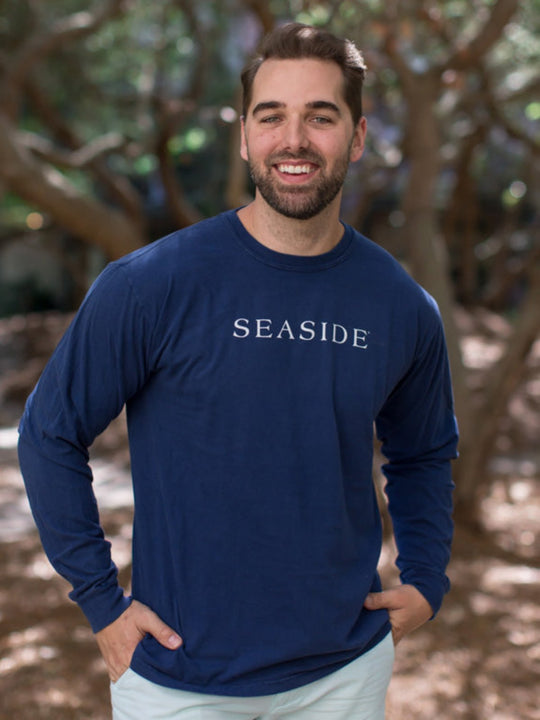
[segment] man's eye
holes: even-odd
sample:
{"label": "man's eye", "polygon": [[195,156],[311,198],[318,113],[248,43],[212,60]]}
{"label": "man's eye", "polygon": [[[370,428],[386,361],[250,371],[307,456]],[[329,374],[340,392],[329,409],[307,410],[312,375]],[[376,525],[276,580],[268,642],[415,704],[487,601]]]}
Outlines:
{"label": "man's eye", "polygon": [[328,124],[332,123],[332,122],[331,118],[324,116],[316,116],[312,118],[312,121],[317,124]]}
{"label": "man's eye", "polygon": [[271,124],[276,122],[280,120],[279,116],[268,116],[261,118],[260,122],[263,123],[267,124]]}

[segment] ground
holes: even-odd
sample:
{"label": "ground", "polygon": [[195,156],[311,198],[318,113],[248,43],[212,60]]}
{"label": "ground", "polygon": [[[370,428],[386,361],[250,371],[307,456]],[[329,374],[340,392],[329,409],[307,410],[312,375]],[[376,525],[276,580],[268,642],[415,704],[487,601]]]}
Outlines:
{"label": "ground", "polygon": [[[388,697],[387,720],[540,720],[538,693],[540,674],[540,610],[538,588],[540,577],[540,541],[537,531],[540,514],[540,456],[533,442],[513,453],[511,448],[493,464],[494,484],[482,507],[483,533],[474,533],[458,526],[449,573],[453,586],[437,618],[403,640],[397,649],[395,670]],[[0,720],[105,720],[111,717],[108,706],[108,680],[91,632],[80,610],[67,599],[68,585],[53,572],[42,551],[25,500],[16,458],[16,422],[22,400],[35,380],[50,349],[69,319],[62,316],[48,315],[0,322],[0,429]],[[122,417],[97,441],[92,453],[96,487],[103,519],[123,581],[129,582],[131,500],[124,427]],[[386,542],[381,560],[381,570],[386,583],[395,582],[392,542]],[[477,339],[471,339],[468,352],[474,356]],[[520,417],[524,416],[522,403],[516,402]]]}

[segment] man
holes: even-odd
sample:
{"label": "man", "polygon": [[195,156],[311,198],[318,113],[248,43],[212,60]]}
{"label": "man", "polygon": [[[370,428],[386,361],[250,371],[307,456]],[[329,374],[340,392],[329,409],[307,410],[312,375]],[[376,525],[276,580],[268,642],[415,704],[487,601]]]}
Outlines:
{"label": "man", "polygon": [[[395,642],[437,613],[448,584],[445,574],[452,532],[450,459],[456,455],[456,433],[443,332],[436,306],[388,254],[339,221],[340,198],[348,165],[362,156],[367,125],[361,111],[362,57],[352,44],[303,25],[291,24],[272,32],[243,76],[242,156],[248,163],[257,190],[253,203],[173,234],[109,266],[97,280],[31,396],[21,423],[20,458],[33,511],[51,562],[73,585],[71,596],[87,614],[110,674],[115,719],[187,718],[382,720]],[[124,596],[100,526],[91,484],[87,448],[126,403],[135,501],[132,598]],[[382,592],[376,569],[381,546],[381,525],[372,479],[372,428],[375,421],[386,458],[387,492],[399,554],[402,586]]]}

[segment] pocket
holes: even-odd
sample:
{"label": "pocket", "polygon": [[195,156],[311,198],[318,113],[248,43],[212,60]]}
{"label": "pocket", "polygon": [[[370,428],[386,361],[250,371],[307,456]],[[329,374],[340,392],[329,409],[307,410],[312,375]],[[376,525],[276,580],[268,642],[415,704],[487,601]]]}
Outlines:
{"label": "pocket", "polygon": [[133,672],[129,666],[120,676],[116,682],[110,681],[111,688],[118,689],[125,684],[129,677],[132,672]]}
{"label": "pocket", "polygon": [[117,687],[125,678],[129,673],[134,656],[144,639],[144,637],[139,640],[139,641],[135,647],[131,656],[129,663],[124,671],[117,680],[116,682],[109,681],[112,687]]}
{"label": "pocket", "polygon": [[385,638],[380,642],[381,649],[384,649],[392,664],[393,665],[395,661],[396,649],[396,645],[395,645],[392,632],[389,632]]}

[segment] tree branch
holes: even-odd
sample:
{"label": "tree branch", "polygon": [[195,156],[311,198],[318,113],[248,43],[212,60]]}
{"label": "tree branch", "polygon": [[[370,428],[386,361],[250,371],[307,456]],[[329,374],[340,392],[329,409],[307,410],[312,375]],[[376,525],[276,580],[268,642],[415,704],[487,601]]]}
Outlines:
{"label": "tree branch", "polygon": [[530,250],[525,257],[519,260],[514,266],[510,267],[497,285],[488,285],[481,300],[486,307],[496,308],[499,300],[506,297],[516,283],[531,274],[531,267],[534,267],[540,263],[540,244]]}
{"label": "tree branch", "polygon": [[50,29],[31,35],[15,55],[8,67],[3,80],[3,110],[12,120],[17,116],[21,101],[24,83],[36,64],[65,44],[96,31],[100,27],[107,21],[123,12],[126,6],[126,0],[110,0],[99,7],[94,13],[87,11],[78,12],[56,21]]}
{"label": "tree branch", "polygon": [[507,350],[499,362],[488,371],[482,402],[470,419],[470,426],[475,431],[462,435],[461,453],[455,467],[456,485],[456,512],[465,517],[470,516],[470,511],[475,508],[486,485],[486,465],[494,444],[498,430],[498,423],[506,408],[512,394],[519,385],[526,371],[526,361],[540,331],[540,315],[537,310],[540,305],[540,262],[530,270],[530,280],[529,291],[521,306],[512,334],[507,343]]}
{"label": "tree branch", "polygon": [[[112,172],[104,162],[103,153],[97,155],[86,160],[88,168],[103,188],[109,193],[110,197],[132,217],[142,224],[143,218],[140,197],[127,179]],[[31,75],[25,83],[28,98],[37,114],[59,142],[76,153],[80,151],[82,143],[70,126],[66,123],[64,118],[51,103],[49,97]],[[62,151],[57,148],[53,149],[52,145],[45,151],[53,153],[47,158],[50,162],[66,167],[71,167],[72,160],[65,160],[72,155]],[[128,145],[124,139],[123,147]]]}
{"label": "tree branch", "polygon": [[519,0],[497,0],[486,23],[480,28],[477,34],[464,45],[459,45],[459,40],[451,55],[444,64],[443,71],[447,69],[466,70],[476,65],[500,38],[505,26],[519,7]]}
{"label": "tree branch", "polygon": [[413,87],[414,77],[415,74],[400,51],[398,39],[399,35],[399,15],[397,2],[395,0],[384,3],[384,13],[386,26],[382,44],[384,53],[387,55],[393,68],[398,75],[405,88],[410,91]]}
{"label": "tree branch", "polygon": [[198,50],[198,59],[193,65],[193,71],[189,89],[186,95],[193,103],[198,103],[202,97],[207,84],[207,73],[210,63],[210,56],[209,49],[210,45],[199,20],[193,3],[189,0],[176,0],[176,4],[182,11],[188,21],[190,29],[189,36],[193,39]]}
{"label": "tree branch", "polygon": [[[186,198],[181,185],[176,175],[169,148],[169,141],[177,132],[187,113],[194,110],[204,93],[208,62],[207,39],[203,37],[203,32],[196,13],[191,4],[185,0],[175,0],[173,4],[182,11],[190,27],[190,35],[195,38],[199,53],[199,62],[195,62],[189,89],[181,101],[168,96],[161,82],[161,52],[158,46],[156,57],[156,69],[153,86],[149,96],[153,110],[155,127],[154,150],[159,168],[159,173],[169,208],[176,224],[181,228],[194,223],[201,219],[200,213]],[[162,16],[162,24],[166,25],[166,12]]]}
{"label": "tree branch", "polygon": [[536,99],[540,94],[540,77],[534,77],[517,90],[508,91],[504,92],[499,95],[499,101],[505,103],[515,102],[524,99]]}
{"label": "tree branch", "polygon": [[174,125],[171,121],[172,117],[169,110],[167,101],[163,99],[156,103],[157,116],[156,121],[157,134],[155,152],[159,165],[160,175],[168,203],[176,223],[180,228],[190,225],[201,219],[201,215],[186,199],[181,186],[175,174],[170,155],[168,144],[175,130]]}
{"label": "tree branch", "polygon": [[494,123],[500,125],[509,137],[521,141],[535,154],[540,154],[540,142],[527,133],[525,129],[518,126],[507,118],[501,108],[508,99],[504,100],[496,97],[488,72],[481,64],[479,68],[479,73],[482,80],[486,108]]}
{"label": "tree branch", "polygon": [[52,166],[39,162],[19,140],[18,133],[6,117],[0,114],[0,178],[6,187],[30,204],[47,211],[61,225],[73,234],[92,245],[99,246],[108,258],[113,259],[141,246],[146,240],[144,229],[135,219],[92,198],[83,195],[60,173]]}
{"label": "tree branch", "polygon": [[251,10],[261,23],[263,34],[266,34],[272,31],[275,25],[275,18],[269,6],[269,3],[265,0],[245,0],[244,5],[250,10]]}
{"label": "tree branch", "polygon": [[34,133],[19,130],[18,136],[19,140],[38,157],[52,164],[71,169],[84,169],[103,156],[113,151],[123,149],[126,144],[126,139],[119,133],[111,132],[95,139],[74,151],[64,151],[58,148],[47,139]]}

